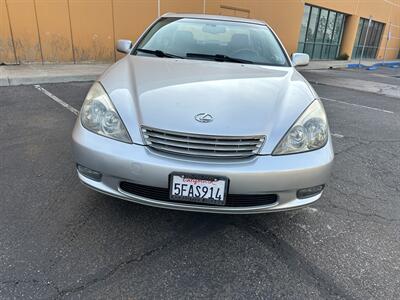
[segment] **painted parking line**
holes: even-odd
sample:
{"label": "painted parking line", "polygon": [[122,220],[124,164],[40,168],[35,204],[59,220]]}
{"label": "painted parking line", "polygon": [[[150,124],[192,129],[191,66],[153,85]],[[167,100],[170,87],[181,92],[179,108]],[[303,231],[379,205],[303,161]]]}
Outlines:
{"label": "painted parking line", "polygon": [[50,98],[64,107],[76,115],[80,114],[79,113],[79,110],[78,110],[73,107],[56,96],[51,93],[50,92],[39,85],[34,85],[35,88],[41,92],[46,95]]}
{"label": "painted parking line", "polygon": [[319,97],[323,100],[334,102],[338,103],[352,106],[367,109],[381,112],[383,113],[394,114],[394,112],[392,111],[382,109],[374,107],[372,107],[356,104],[343,101],[329,98],[321,97]]}
{"label": "painted parking line", "polygon": [[331,136],[338,138],[344,138],[344,136],[340,134],[336,133],[331,133]]}

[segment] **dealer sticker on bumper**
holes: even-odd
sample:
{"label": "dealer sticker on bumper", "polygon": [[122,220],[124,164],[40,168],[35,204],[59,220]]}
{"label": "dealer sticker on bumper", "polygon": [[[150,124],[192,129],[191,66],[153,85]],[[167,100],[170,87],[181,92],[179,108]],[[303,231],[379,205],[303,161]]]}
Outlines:
{"label": "dealer sticker on bumper", "polygon": [[172,173],[170,176],[170,200],[199,203],[218,205],[224,205],[226,199],[228,179],[224,177],[190,174]]}

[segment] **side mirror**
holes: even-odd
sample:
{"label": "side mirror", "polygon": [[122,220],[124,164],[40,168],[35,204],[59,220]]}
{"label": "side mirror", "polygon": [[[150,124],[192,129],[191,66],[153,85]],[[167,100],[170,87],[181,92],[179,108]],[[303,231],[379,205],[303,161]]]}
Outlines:
{"label": "side mirror", "polygon": [[117,49],[118,52],[125,53],[129,53],[133,45],[132,46],[132,41],[128,40],[126,40],[120,39],[122,40],[118,40],[116,49]]}
{"label": "side mirror", "polygon": [[293,53],[292,56],[292,62],[294,66],[305,66],[309,64],[310,59],[308,54],[302,53]]}

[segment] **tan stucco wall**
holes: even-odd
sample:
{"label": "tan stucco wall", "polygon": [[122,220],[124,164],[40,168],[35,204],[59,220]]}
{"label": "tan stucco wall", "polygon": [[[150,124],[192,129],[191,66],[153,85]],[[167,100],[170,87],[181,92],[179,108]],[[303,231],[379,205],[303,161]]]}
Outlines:
{"label": "tan stucco wall", "polygon": [[392,39],[388,42],[386,59],[396,58],[400,47],[400,0],[224,0],[0,0],[0,62],[11,63],[41,62],[50,63],[65,62],[69,63],[80,62],[111,62],[121,57],[114,49],[115,41],[122,38],[135,40],[140,34],[158,15],[169,11],[234,15],[266,20],[279,35],[289,53],[296,51],[304,5],[305,3],[339,11],[351,15],[346,24],[341,51],[351,55],[359,17],[367,18],[371,16],[375,20],[386,24],[378,55],[382,59],[390,22],[391,24]]}
{"label": "tan stucco wall", "polygon": [[305,2],[310,4],[332,9],[348,14],[350,17],[346,25],[342,43],[341,52],[345,52],[351,56],[351,51],[354,45],[354,41],[358,25],[359,18],[362,17],[367,19],[371,16],[373,21],[377,21],[386,24],[377,56],[377,59],[382,59],[389,30],[389,22],[392,37],[387,46],[386,58],[391,59],[396,58],[398,54],[400,46],[400,0],[310,0]]}

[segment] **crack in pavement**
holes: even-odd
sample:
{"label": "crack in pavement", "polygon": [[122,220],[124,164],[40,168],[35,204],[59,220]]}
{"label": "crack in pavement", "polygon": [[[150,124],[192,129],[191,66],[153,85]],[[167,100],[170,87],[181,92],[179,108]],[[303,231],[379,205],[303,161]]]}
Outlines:
{"label": "crack in pavement", "polygon": [[61,298],[65,296],[79,292],[99,282],[104,281],[111,277],[122,268],[129,265],[133,263],[141,262],[145,258],[150,256],[157,252],[161,251],[167,247],[170,243],[170,241],[167,241],[162,244],[143,253],[140,256],[131,258],[116,265],[112,267],[109,271],[78,286],[74,286],[62,289],[57,292],[57,297]]}
{"label": "crack in pavement", "polygon": [[[400,222],[400,218],[389,218],[376,213],[373,213],[363,212],[351,209],[347,207],[338,205],[333,203],[329,200],[328,200],[332,208],[333,208],[345,211],[349,214],[353,214],[368,218],[374,217],[387,222],[390,223],[396,223]],[[331,185],[330,187],[341,194],[350,197],[359,196],[357,197],[372,199],[356,193],[348,193],[341,190]],[[367,219],[370,221],[374,221],[375,220]]]}
{"label": "crack in pavement", "polygon": [[400,140],[396,139],[384,140],[366,140],[359,137],[353,136],[349,136],[345,135],[341,140],[356,140],[354,145],[352,145],[340,151],[336,152],[335,151],[335,155],[339,155],[340,154],[345,153],[359,146],[367,146],[373,143],[396,143],[400,142]]}
{"label": "crack in pavement", "polygon": [[[331,175],[331,179],[336,180],[332,182],[336,183],[335,181],[340,181],[344,186],[348,186],[349,184],[352,186],[358,187],[365,190],[365,183],[361,183],[356,181],[349,178],[343,178],[338,176],[334,173],[332,174]],[[388,195],[386,196],[391,196],[387,193],[389,192],[400,192],[400,191],[399,187],[395,186],[391,186],[387,184],[384,180],[380,180],[382,181],[376,183],[381,183],[385,188],[384,193],[385,191]],[[375,193],[376,197],[374,197],[363,195],[359,193],[354,193],[358,196],[375,201],[378,196],[381,197],[382,195],[382,190],[380,191],[371,191],[370,195]],[[397,176],[392,172],[387,170],[383,170],[375,169],[376,172],[389,173],[384,175],[389,175],[395,177]],[[353,194],[349,193],[347,194],[350,196]],[[343,192],[341,189],[339,192]]]}
{"label": "crack in pavement", "polygon": [[357,136],[345,135],[344,137],[343,135],[343,140],[350,139],[355,139],[362,143],[368,144],[376,142],[377,143],[400,143],[400,139],[373,139],[369,140],[361,138]]}
{"label": "crack in pavement", "polygon": [[[365,93],[370,93],[394,99],[400,98],[397,85],[391,84],[372,81],[363,80],[351,78],[347,78],[344,81],[341,77],[339,80],[335,77],[329,76],[322,77],[321,72],[317,78],[311,78],[307,75],[307,81],[314,85],[320,85],[334,87],[344,89],[357,91]],[[386,112],[392,113],[394,112],[387,111]],[[380,109],[384,112],[386,110]],[[344,100],[339,102],[345,102]],[[313,75],[311,71],[312,76]]]}
{"label": "crack in pavement", "polygon": [[[175,247],[175,248],[183,244],[185,244],[189,237],[193,237],[196,233],[209,232],[213,232],[211,231],[205,230],[206,228],[215,225],[210,222],[202,221],[202,216],[200,215],[195,217],[194,224],[191,229],[184,233],[184,236],[180,238],[173,241],[170,239],[164,241],[157,246],[150,249],[138,256],[129,258],[119,263],[112,266],[109,271],[99,274],[94,278],[83,283],[77,286],[72,286],[60,289],[59,287],[56,298],[62,298],[66,296],[80,292],[100,282],[105,281],[109,279],[119,271],[133,264],[140,262],[153,255],[168,248]],[[189,223],[193,223],[193,219],[191,219]]]}

